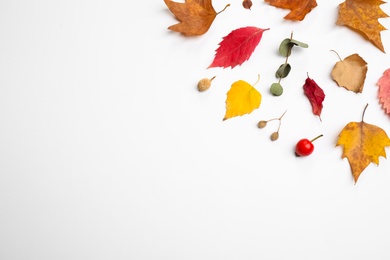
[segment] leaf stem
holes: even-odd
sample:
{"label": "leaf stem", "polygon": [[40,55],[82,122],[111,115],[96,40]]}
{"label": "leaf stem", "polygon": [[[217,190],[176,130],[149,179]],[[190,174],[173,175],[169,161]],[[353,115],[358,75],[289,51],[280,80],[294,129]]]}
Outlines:
{"label": "leaf stem", "polygon": [[258,74],[258,78],[257,81],[251,86],[254,86],[259,82],[260,78],[260,74]]}
{"label": "leaf stem", "polygon": [[[288,46],[289,46],[288,51],[287,58],[286,56],[285,64],[287,64],[288,58],[291,54],[292,48],[293,48],[293,44],[291,44],[291,41]],[[293,38],[293,30],[290,35],[290,42]]]}
{"label": "leaf stem", "polygon": [[338,53],[334,50],[329,50],[332,51],[335,53],[336,53],[336,54],[341,62],[342,60]]}
{"label": "leaf stem", "polygon": [[285,60],[284,66],[285,65],[288,63],[288,59],[291,53],[292,47],[289,47],[289,52],[288,50],[289,53]]}
{"label": "leaf stem", "polygon": [[[293,49],[293,44],[289,44],[288,47],[288,52],[286,56],[286,58],[284,64],[285,65],[287,65],[290,54],[291,56],[292,47]],[[293,37],[293,32],[291,32],[290,39],[291,41]],[[277,83],[280,83],[281,79],[281,77],[279,77],[279,82]]]}
{"label": "leaf stem", "polygon": [[283,116],[284,116],[287,111],[286,109],[285,111],[279,118],[279,120],[281,120]]}
{"label": "leaf stem", "polygon": [[363,123],[363,117],[364,119],[365,112],[368,106],[368,103],[367,103],[363,111],[362,116],[362,120],[361,120]]}
{"label": "leaf stem", "polygon": [[321,134],[319,135],[310,141],[312,142],[319,138],[323,136],[323,134]]}
{"label": "leaf stem", "polygon": [[284,115],[287,111],[287,110],[278,118],[274,118],[267,120],[267,122],[275,120],[281,120]]}
{"label": "leaf stem", "polygon": [[280,132],[279,131],[281,124],[281,120],[283,116],[284,116],[287,111],[287,110],[278,118],[273,118],[266,121],[269,122],[275,120],[279,120],[279,123],[278,128],[276,132]]}
{"label": "leaf stem", "polygon": [[278,127],[277,132],[279,132],[281,126],[281,122],[283,121],[279,120],[279,124]]}
{"label": "leaf stem", "polygon": [[278,127],[277,132],[279,132],[281,126],[282,120],[281,120],[283,116],[284,116],[287,111],[286,109],[285,112],[277,119],[279,119],[279,123]]}
{"label": "leaf stem", "polygon": [[226,8],[230,6],[230,4],[227,4],[224,8],[223,10],[219,11],[216,15],[220,14],[221,12],[225,11]]}

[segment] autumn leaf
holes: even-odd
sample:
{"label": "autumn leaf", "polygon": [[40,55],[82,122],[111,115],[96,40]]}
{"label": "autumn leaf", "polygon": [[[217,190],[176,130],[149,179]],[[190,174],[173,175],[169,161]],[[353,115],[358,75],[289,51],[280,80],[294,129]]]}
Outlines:
{"label": "autumn leaf", "polygon": [[339,5],[339,11],[338,18],[336,24],[346,26],[356,31],[365,37],[378,48],[385,53],[381,38],[380,32],[387,29],[379,23],[378,20],[380,18],[385,18],[389,16],[378,7],[385,2],[380,0],[347,0]]}
{"label": "autumn leaf", "polygon": [[299,1],[295,0],[264,0],[271,5],[280,8],[289,9],[292,11],[284,17],[284,19],[291,20],[295,20],[302,21],[309,12],[317,6],[316,0],[303,0]]}
{"label": "autumn leaf", "polygon": [[240,116],[251,113],[255,109],[259,108],[261,101],[262,97],[261,93],[256,90],[254,86],[259,80],[252,86],[245,81],[241,80],[237,81],[232,84],[230,89],[227,93],[226,106],[226,112],[223,121],[233,117]]}
{"label": "autumn leaf", "polygon": [[308,98],[311,104],[313,114],[314,114],[320,117],[320,121],[321,119],[321,114],[323,106],[323,102],[325,98],[325,94],[324,92],[312,78],[307,77],[303,86],[304,92],[305,94]]}
{"label": "autumn leaf", "polygon": [[367,63],[357,54],[353,54],[342,60],[339,55],[335,52],[338,56],[340,61],[337,62],[333,68],[331,74],[334,80],[338,85],[356,93],[360,93],[363,91],[364,83],[366,76],[368,68],[367,67]]}
{"label": "autumn leaf", "polygon": [[387,115],[390,115],[390,69],[387,69],[377,83],[377,84],[379,87],[378,91],[379,101],[382,105],[382,107]]}
{"label": "autumn leaf", "polygon": [[229,5],[228,3],[223,10],[217,13],[213,8],[211,0],[185,0],[185,3],[180,3],[169,0],[163,0],[169,9],[175,16],[179,21],[180,23],[167,27],[170,30],[182,33],[188,36],[195,36],[204,34],[208,31],[216,16],[227,8]]}
{"label": "autumn leaf", "polygon": [[222,41],[220,42],[213,61],[211,65],[207,68],[217,67],[221,67],[225,68],[229,67],[233,68],[236,66],[241,64],[249,59],[262,38],[263,32],[270,29],[263,29],[251,26],[249,26],[234,30],[224,37]]}
{"label": "autumn leaf", "polygon": [[340,133],[338,139],[336,146],[343,146],[343,151],[342,158],[347,158],[351,168],[352,173],[355,183],[356,183],[360,175],[363,171],[371,162],[379,165],[379,156],[386,158],[385,146],[390,146],[390,140],[385,131],[379,127],[365,122],[363,120],[364,115],[367,105],[365,106],[361,122],[351,122],[346,125]]}

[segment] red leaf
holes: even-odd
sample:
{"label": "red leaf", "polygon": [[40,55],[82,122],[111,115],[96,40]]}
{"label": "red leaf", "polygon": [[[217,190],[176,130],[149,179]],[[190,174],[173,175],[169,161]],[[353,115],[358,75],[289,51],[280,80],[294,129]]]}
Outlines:
{"label": "red leaf", "polygon": [[307,77],[303,86],[304,92],[305,94],[308,98],[311,104],[312,108],[312,112],[320,117],[322,111],[323,105],[322,103],[325,97],[324,91],[320,88],[314,80]]}
{"label": "red leaf", "polygon": [[240,65],[244,62],[248,60],[259,43],[262,37],[263,32],[270,28],[264,29],[248,26],[250,27],[245,27],[234,30],[227,35],[223,39],[219,44],[220,45],[216,52],[215,57],[212,63],[208,68],[215,67],[221,67],[226,68],[230,66],[233,68],[238,65]]}
{"label": "red leaf", "polygon": [[379,87],[378,94],[380,103],[382,104],[382,108],[384,109],[386,114],[390,115],[390,69],[387,69],[383,74],[383,75],[379,80],[377,84]]}

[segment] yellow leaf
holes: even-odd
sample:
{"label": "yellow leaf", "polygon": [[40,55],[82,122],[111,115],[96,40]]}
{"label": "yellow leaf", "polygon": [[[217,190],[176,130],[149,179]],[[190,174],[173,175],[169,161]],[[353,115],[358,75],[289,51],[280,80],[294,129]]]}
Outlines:
{"label": "yellow leaf", "polygon": [[342,158],[347,158],[351,168],[352,174],[356,183],[360,175],[367,166],[372,162],[379,165],[379,156],[386,158],[385,146],[390,146],[390,140],[385,131],[379,127],[365,122],[364,123],[363,118],[361,122],[350,122],[344,127],[339,136],[336,146],[343,145],[343,151]]}
{"label": "yellow leaf", "polygon": [[224,120],[237,116],[241,116],[246,114],[250,114],[255,109],[259,108],[261,102],[262,96],[253,86],[243,80],[239,80],[232,84],[230,89],[227,93],[226,106],[226,113],[223,119]]}

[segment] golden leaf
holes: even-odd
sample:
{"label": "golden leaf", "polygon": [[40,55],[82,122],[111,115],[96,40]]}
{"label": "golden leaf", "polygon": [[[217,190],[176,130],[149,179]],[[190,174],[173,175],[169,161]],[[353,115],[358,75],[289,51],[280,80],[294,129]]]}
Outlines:
{"label": "golden leaf", "polygon": [[342,60],[339,55],[340,62],[339,60],[333,68],[331,74],[334,80],[338,85],[356,93],[360,93],[363,91],[364,83],[366,76],[368,68],[367,67],[367,63],[357,54],[353,54]]}
{"label": "golden leaf", "polygon": [[250,114],[255,109],[259,108],[261,102],[262,96],[254,87],[245,81],[239,80],[232,84],[230,89],[227,93],[226,106],[226,113],[223,119],[224,120],[237,116],[241,116],[246,114]]}
{"label": "golden leaf", "polygon": [[381,39],[380,32],[387,29],[379,23],[378,20],[380,18],[385,18],[389,16],[381,10],[379,6],[386,2],[379,0],[347,0],[339,5],[339,12],[338,19],[336,23],[338,25],[344,25],[355,30],[364,36],[372,43],[383,52],[385,52]]}
{"label": "golden leaf", "polygon": [[348,157],[347,158],[351,168],[352,174],[356,183],[360,175],[367,166],[372,162],[379,165],[379,156],[386,158],[385,146],[390,146],[390,140],[385,131],[377,126],[364,122],[362,117],[362,122],[351,122],[346,125],[340,133],[336,146],[343,145],[343,151],[342,158]]}
{"label": "golden leaf", "polygon": [[169,9],[175,16],[180,22],[180,23],[168,27],[169,31],[170,30],[182,33],[188,36],[195,36],[204,34],[208,31],[216,16],[227,8],[229,4],[221,11],[217,13],[213,8],[211,0],[185,0],[185,3],[180,3],[174,2],[170,0],[163,0]]}

